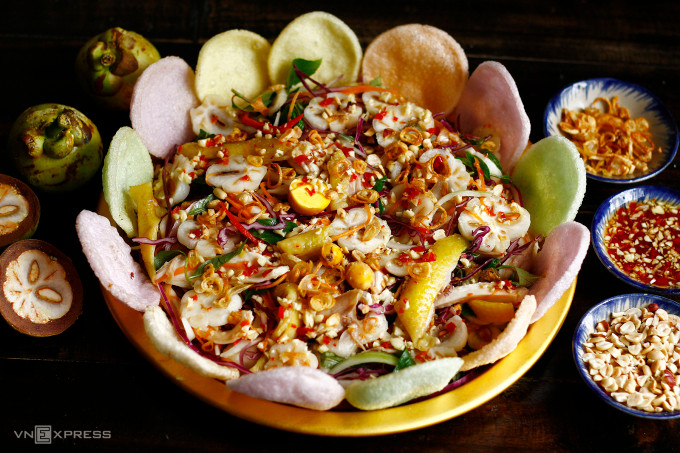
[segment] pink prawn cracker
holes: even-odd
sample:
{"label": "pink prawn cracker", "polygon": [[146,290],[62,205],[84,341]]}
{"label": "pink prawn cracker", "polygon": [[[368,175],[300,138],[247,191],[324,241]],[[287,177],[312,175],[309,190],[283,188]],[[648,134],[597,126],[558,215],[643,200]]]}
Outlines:
{"label": "pink prawn cracker", "polygon": [[76,218],[76,230],[84,253],[93,271],[103,287],[119,300],[135,310],[144,311],[146,307],[160,305],[160,294],[140,265],[132,258],[130,246],[123,239],[107,218],[88,210],[82,210]]}
{"label": "pink prawn cracker", "polygon": [[196,107],[199,103],[194,91],[194,73],[191,67],[180,57],[168,56],[150,65],[142,74],[136,82],[132,96],[130,111],[130,118],[133,129],[137,132],[150,153],[154,156],[163,159],[179,145],[186,143],[194,138],[194,134],[189,113],[190,109]]}

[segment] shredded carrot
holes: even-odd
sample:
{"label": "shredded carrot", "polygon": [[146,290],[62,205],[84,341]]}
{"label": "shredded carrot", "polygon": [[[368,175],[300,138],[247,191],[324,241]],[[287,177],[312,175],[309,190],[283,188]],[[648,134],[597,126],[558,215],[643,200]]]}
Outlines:
{"label": "shredded carrot", "polygon": [[294,97],[292,98],[290,106],[288,111],[287,120],[290,120],[292,117],[293,110],[296,103],[298,97],[300,93],[300,91],[296,91],[298,92],[295,92]]}
{"label": "shredded carrot", "polygon": [[273,203],[279,203],[279,200],[278,200],[271,195],[266,188],[264,183],[263,181],[260,185],[260,189],[261,189],[265,198],[269,201]]}
{"label": "shredded carrot", "polygon": [[479,163],[479,161],[475,156],[474,161],[474,165],[477,171],[478,175],[478,182],[476,182],[477,185],[479,190],[482,191],[486,190],[486,188],[484,178],[484,174]]}
{"label": "shredded carrot", "polygon": [[276,286],[284,281],[288,274],[288,272],[287,272],[275,280],[275,281],[263,286],[258,286],[257,289],[263,289],[270,288]]}
{"label": "shredded carrot", "polygon": [[362,224],[337,235],[331,237],[331,241],[335,241],[340,238],[344,237],[349,236],[360,230],[368,225],[372,219],[372,215],[368,204],[365,204],[364,207],[367,213],[367,221]]}

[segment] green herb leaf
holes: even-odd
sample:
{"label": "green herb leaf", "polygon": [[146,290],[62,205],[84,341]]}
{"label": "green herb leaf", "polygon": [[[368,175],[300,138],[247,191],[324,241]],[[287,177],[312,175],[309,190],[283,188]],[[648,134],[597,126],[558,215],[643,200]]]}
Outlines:
{"label": "green herb leaf", "polygon": [[195,202],[193,206],[187,213],[187,214],[196,216],[202,213],[207,210],[207,205],[214,200],[218,198],[211,193],[206,197]]}
{"label": "green herb leaf", "polygon": [[379,214],[382,215],[384,211],[385,207],[382,201],[382,198],[379,198],[378,200],[378,204]]}
{"label": "green herb leaf", "polygon": [[331,369],[336,365],[344,361],[346,359],[331,352],[325,352],[320,354],[320,368]]}
{"label": "green herb leaf", "polygon": [[191,278],[195,278],[201,276],[205,268],[208,264],[212,264],[215,270],[219,269],[221,266],[240,254],[243,250],[245,246],[245,241],[238,249],[232,252],[218,256],[202,263],[198,267],[191,276]]}
{"label": "green herb leaf", "polygon": [[516,275],[516,280],[513,280],[513,283],[517,285],[517,286],[528,287],[534,284],[538,280],[543,277],[541,276],[535,275],[521,268],[515,266],[507,265],[497,267],[500,269],[506,268],[513,269]]}
{"label": "green herb leaf", "polygon": [[257,222],[264,226],[272,226],[277,224],[278,222],[276,219],[272,218],[265,218],[263,219],[258,219]]}
{"label": "green herb leaf", "polygon": [[308,76],[314,74],[321,64],[322,59],[314,60],[308,60],[297,58],[292,61],[291,67],[289,71],[287,82],[286,84],[287,88],[291,88],[301,82],[294,68],[294,66],[298,68],[301,72]]}
{"label": "green herb leaf", "polygon": [[180,255],[187,255],[183,251],[179,250],[162,250],[157,252],[154,258],[154,266],[155,270],[159,269],[168,261],[172,260],[175,256]]}
{"label": "green herb leaf", "polygon": [[269,244],[275,244],[284,239],[284,237],[279,234],[274,232],[271,230],[258,230],[252,229],[254,230],[250,230],[250,233],[257,238],[261,239]]}
{"label": "green herb leaf", "polygon": [[290,232],[299,225],[291,221],[286,221],[286,226],[283,230],[283,233],[286,234]]}
{"label": "green herb leaf", "polygon": [[217,135],[216,134],[212,134],[202,129],[200,129],[199,133],[196,139],[196,141],[201,140],[213,138]]}
{"label": "green herb leaf", "polygon": [[387,182],[387,176],[383,176],[383,177],[376,181],[376,182],[372,188],[374,190],[378,192],[382,191],[386,182]]}
{"label": "green herb leaf", "polygon": [[464,317],[475,317],[475,314],[473,310],[465,303],[463,303],[461,309],[461,315]]}
{"label": "green herb leaf", "polygon": [[270,290],[266,288],[262,289],[257,289],[249,288],[244,291],[241,294],[242,299],[244,303],[248,301],[253,295],[262,294]]}
{"label": "green herb leaf", "polygon": [[393,371],[397,371],[408,367],[416,364],[416,363],[408,349],[404,349],[399,355],[397,364]]}
{"label": "green herb leaf", "polygon": [[383,86],[380,75],[369,82],[368,85],[369,85],[382,88]]}

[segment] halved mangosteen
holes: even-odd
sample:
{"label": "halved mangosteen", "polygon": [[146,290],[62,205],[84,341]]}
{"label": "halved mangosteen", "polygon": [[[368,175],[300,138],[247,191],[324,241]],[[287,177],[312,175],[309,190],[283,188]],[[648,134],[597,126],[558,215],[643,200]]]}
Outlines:
{"label": "halved mangosteen", "polygon": [[36,230],[40,216],[40,204],[36,195],[29,186],[15,178],[5,175],[0,174],[0,248],[22,239],[30,238]]}
{"label": "halved mangosteen", "polygon": [[49,243],[34,238],[16,242],[7,248],[0,256],[0,313],[13,328],[25,334],[38,337],[52,336],[61,333],[73,324],[82,311],[83,291],[81,280],[70,258]]}

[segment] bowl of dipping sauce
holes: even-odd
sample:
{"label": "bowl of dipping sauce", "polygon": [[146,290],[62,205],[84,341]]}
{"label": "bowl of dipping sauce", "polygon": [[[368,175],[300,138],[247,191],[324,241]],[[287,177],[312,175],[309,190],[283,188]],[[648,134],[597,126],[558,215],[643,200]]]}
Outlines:
{"label": "bowl of dipping sauce", "polygon": [[655,176],[666,168],[676,155],[679,141],[678,128],[672,115],[659,98],[645,88],[635,84],[611,78],[595,78],[577,82],[566,87],[550,100],[544,114],[544,132],[546,136],[563,135],[573,142],[584,160],[588,177],[595,180],[613,183],[630,183],[642,181]]}
{"label": "bowl of dipping sauce", "polygon": [[572,346],[573,357],[578,370],[585,383],[605,402],[615,408],[630,415],[652,419],[671,419],[680,417],[680,355],[678,351],[680,336],[680,303],[664,297],[652,294],[624,294],[607,299],[592,307],[580,320],[575,331]]}
{"label": "bowl of dipping sauce", "polygon": [[591,230],[591,240],[597,256],[604,266],[615,276],[626,283],[641,290],[667,295],[680,295],[680,191],[669,187],[648,185],[633,188],[623,191],[605,200],[595,213]]}

